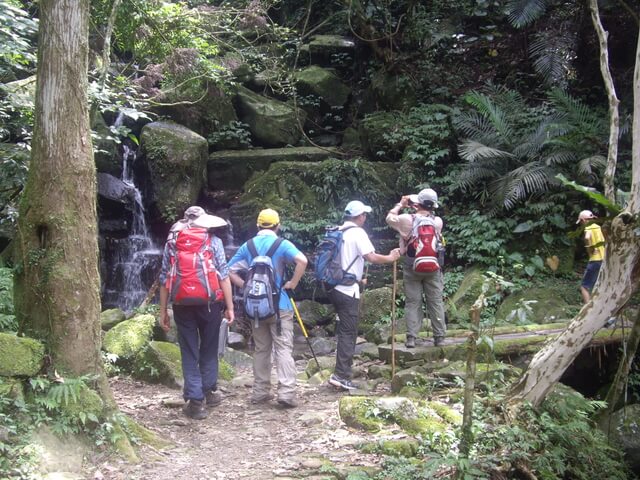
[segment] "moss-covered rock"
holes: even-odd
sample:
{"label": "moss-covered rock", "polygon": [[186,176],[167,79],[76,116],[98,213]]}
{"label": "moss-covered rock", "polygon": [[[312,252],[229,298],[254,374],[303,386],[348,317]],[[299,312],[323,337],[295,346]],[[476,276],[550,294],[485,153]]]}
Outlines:
{"label": "moss-covered rock", "polygon": [[330,106],[334,107],[343,106],[346,102],[352,90],[345,84],[331,71],[316,65],[313,65],[295,73],[293,77],[300,93],[304,95],[314,95],[319,97]]}
{"label": "moss-covered rock", "polygon": [[34,376],[40,371],[43,365],[44,355],[45,350],[43,344],[34,339],[23,337],[19,337],[5,333],[0,333],[0,375],[5,377]]}
{"label": "moss-covered rock", "polygon": [[[326,370],[333,371],[335,367],[335,363],[336,361],[335,356],[317,356],[317,364],[315,359],[308,360],[307,365],[305,371],[307,378],[311,378],[314,374],[320,371]],[[318,363],[321,366],[318,369]]]}
{"label": "moss-covered rock", "polygon": [[236,110],[241,121],[247,124],[252,135],[258,144],[266,146],[278,147],[288,145],[296,145],[301,137],[301,131],[300,127],[306,121],[306,113],[302,110],[275,99],[260,95],[239,85],[235,99]]}
{"label": "moss-covered rock", "polygon": [[16,378],[4,377],[0,377],[0,398],[8,398],[13,400],[24,401],[24,387],[23,382]]}
{"label": "moss-covered rock", "polygon": [[310,300],[302,300],[296,303],[296,304],[302,320],[307,330],[311,330],[318,325],[324,325],[334,320],[335,318],[335,308],[330,304],[324,304]]}
{"label": "moss-covered rock", "polygon": [[174,123],[164,122],[154,122],[144,126],[141,135],[141,145],[142,157],[148,171],[148,179],[150,186],[148,196],[162,218],[169,220],[176,220],[186,208],[195,203],[205,183],[208,151],[207,140],[185,127]]}
{"label": "moss-covered rock", "polygon": [[610,436],[614,444],[620,445],[625,454],[625,458],[630,467],[636,472],[640,470],[640,404],[627,405],[612,414],[609,423],[606,427],[605,433]]}
{"label": "moss-covered rock", "polygon": [[148,314],[133,316],[135,317],[120,323],[106,333],[103,340],[103,349],[107,352],[117,355],[119,359],[124,361],[133,359],[149,342],[152,336],[155,316]]}
{"label": "moss-covered rock", "polygon": [[107,173],[118,178],[122,178],[122,161],[118,153],[118,145],[113,138],[113,134],[107,125],[102,115],[98,112],[94,118],[92,124],[92,129],[97,135],[93,138],[94,146],[94,156],[97,172],[102,173]]}
{"label": "moss-covered rock", "polygon": [[117,308],[113,308],[101,312],[100,316],[101,326],[102,330],[107,331],[114,327],[116,325],[126,320],[126,314],[121,309]]}
{"label": "moss-covered rock", "polygon": [[531,314],[527,316],[527,321],[542,324],[552,323],[564,319],[572,318],[571,312],[575,310],[575,306],[570,305],[564,300],[559,292],[553,286],[549,288],[542,287],[530,288],[524,291],[509,295],[503,300],[496,312],[496,318],[502,320],[506,319],[513,311],[518,309],[522,302],[529,301],[536,302],[527,304],[531,309]]}
{"label": "moss-covered rock", "polygon": [[336,58],[347,56],[352,59],[355,54],[355,43],[353,38],[336,35],[315,35],[311,37],[306,49],[309,53],[309,61],[315,65],[331,66],[334,62]]}
{"label": "moss-covered rock", "polygon": [[325,160],[331,155],[331,151],[325,148],[309,147],[289,147],[287,148],[272,148],[264,149],[258,148],[247,150],[226,150],[214,152],[209,155],[207,167],[208,177],[208,187],[212,190],[242,190],[245,184],[251,177],[255,173],[266,171],[273,162],[317,162]]}
{"label": "moss-covered rock", "polygon": [[468,321],[470,308],[477,299],[481,292],[484,279],[482,272],[479,268],[472,268],[466,272],[463,280],[458,289],[449,300],[446,305],[448,317],[450,323],[455,323]]}
{"label": "moss-covered rock", "polygon": [[159,383],[167,386],[171,388],[181,388],[183,384],[183,378],[181,366],[181,355],[179,347],[173,343],[156,341],[151,341],[143,348],[135,358],[134,364],[132,370],[135,377],[153,383]]}
{"label": "moss-covered rock", "polygon": [[375,364],[368,367],[368,377],[372,379],[380,378],[389,379],[389,381],[392,377],[391,372],[391,365],[379,365]]}
{"label": "moss-covered rock", "polygon": [[390,330],[389,318],[391,313],[392,292],[392,288],[388,287],[377,288],[365,290],[362,297],[362,306],[359,327],[360,332],[369,341],[378,344],[382,343],[387,337]]}
{"label": "moss-covered rock", "polygon": [[369,397],[351,396],[342,396],[339,401],[339,415],[342,421],[348,426],[357,429],[372,432],[378,432],[385,421],[371,414],[375,406],[375,400]]}
{"label": "moss-covered rock", "polygon": [[104,407],[104,402],[97,392],[84,385],[83,384],[78,393],[75,397],[68,397],[67,401],[62,403],[60,408],[64,415],[73,418],[79,418],[83,417],[90,418],[93,416],[99,419],[102,415]]}
{"label": "moss-covered rock", "polygon": [[398,457],[404,457],[408,458],[416,456],[416,455],[421,444],[416,439],[412,438],[404,438],[402,439],[382,439],[376,442],[371,442],[361,445],[360,448],[364,453],[377,453],[389,456]]}

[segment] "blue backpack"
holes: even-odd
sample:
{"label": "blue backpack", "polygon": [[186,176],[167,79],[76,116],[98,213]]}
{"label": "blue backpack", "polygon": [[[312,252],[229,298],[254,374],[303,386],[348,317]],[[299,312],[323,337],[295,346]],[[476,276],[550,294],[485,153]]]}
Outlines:
{"label": "blue backpack", "polygon": [[342,269],[341,258],[341,254],[343,243],[343,234],[348,230],[355,227],[351,226],[341,230],[337,227],[327,227],[324,237],[317,246],[315,254],[315,274],[316,280],[322,283],[326,290],[330,290],[338,285],[354,285],[357,281],[355,274],[348,272],[358,257],[353,260],[346,270]]}
{"label": "blue backpack", "polygon": [[246,317],[254,320],[256,329],[261,321],[275,316],[279,318],[279,305],[280,291],[276,284],[272,257],[282,242],[283,238],[277,238],[265,255],[259,255],[252,238],[247,242],[247,246],[252,257],[245,282],[243,294],[243,305]]}

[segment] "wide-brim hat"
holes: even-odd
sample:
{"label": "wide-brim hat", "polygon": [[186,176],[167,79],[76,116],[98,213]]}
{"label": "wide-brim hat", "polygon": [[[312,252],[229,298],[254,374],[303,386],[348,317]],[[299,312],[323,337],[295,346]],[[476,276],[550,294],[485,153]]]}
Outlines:
{"label": "wide-brim hat", "polygon": [[203,214],[198,217],[192,222],[192,226],[197,227],[209,229],[212,228],[226,227],[228,225],[226,220],[220,217],[208,214]]}

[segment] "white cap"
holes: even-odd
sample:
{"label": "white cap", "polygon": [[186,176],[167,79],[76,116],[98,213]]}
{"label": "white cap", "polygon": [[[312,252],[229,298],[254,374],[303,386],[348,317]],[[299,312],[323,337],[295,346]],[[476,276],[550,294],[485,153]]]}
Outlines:
{"label": "white cap", "polygon": [[579,224],[582,220],[586,220],[594,218],[596,218],[594,214],[589,210],[584,210],[579,213],[579,215],[576,224]]}
{"label": "white cap", "polygon": [[223,218],[212,215],[206,214],[202,214],[192,222],[192,227],[199,227],[208,229],[212,228],[225,227],[229,224]]}
{"label": "white cap", "polygon": [[439,208],[437,193],[432,189],[428,188],[420,191],[417,196],[418,200],[417,203],[424,204],[427,202],[431,202],[433,204],[433,208]]}
{"label": "white cap", "polygon": [[348,203],[344,211],[346,216],[352,217],[356,217],[364,213],[368,213],[372,212],[372,208],[366,205],[360,201],[356,200]]}

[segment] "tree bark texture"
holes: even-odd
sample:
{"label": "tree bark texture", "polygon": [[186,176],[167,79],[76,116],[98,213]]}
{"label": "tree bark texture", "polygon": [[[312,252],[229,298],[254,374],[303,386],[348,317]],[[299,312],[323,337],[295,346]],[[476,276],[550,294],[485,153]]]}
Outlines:
{"label": "tree bark texture", "polygon": [[607,161],[607,166],[605,170],[603,179],[604,193],[606,198],[615,203],[615,185],[614,180],[617,162],[619,130],[619,103],[609,66],[608,43],[608,32],[606,32],[602,24],[599,12],[597,0],[589,0],[589,5],[593,24],[598,37],[600,50],[600,68],[608,98],[609,108],[609,129],[610,127]]}
{"label": "tree bark texture", "polygon": [[477,348],[478,334],[480,326],[480,317],[483,307],[485,299],[484,291],[474,303],[470,311],[471,327],[471,333],[468,338],[464,395],[464,404],[462,430],[460,446],[460,452],[462,456],[468,457],[473,443],[473,408],[475,392],[475,383],[477,360]]}
{"label": "tree bark texture", "polygon": [[634,111],[632,133],[632,185],[630,198],[626,209],[613,219],[606,247],[606,253],[591,301],[584,306],[565,331],[535,355],[528,368],[511,392],[510,402],[528,401],[535,405],[539,405],[549,391],[609,317],[617,314],[635,291],[639,282],[640,270],[640,233],[638,229],[638,214],[640,203],[640,35],[636,51],[636,59],[634,75]]}
{"label": "tree bark texture", "polygon": [[41,0],[40,5],[40,19],[35,119],[30,170],[20,210],[16,261],[15,300],[17,314],[22,330],[46,341],[55,368],[67,374],[78,375],[101,372],[99,318],[101,306],[98,261],[96,196],[96,176],[89,125],[87,89],[89,0]]}

